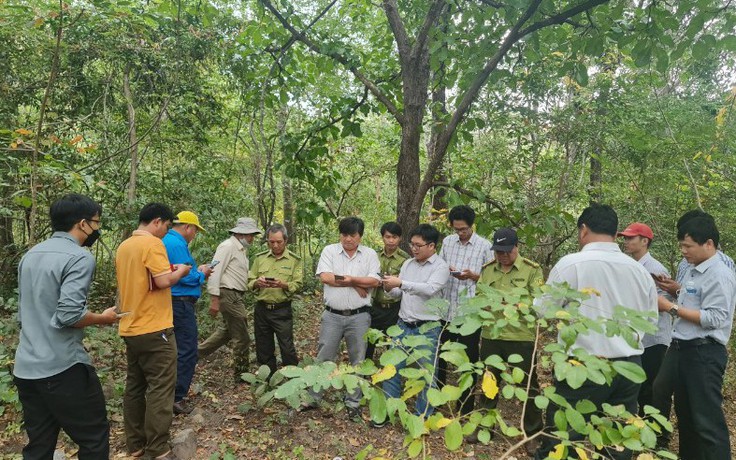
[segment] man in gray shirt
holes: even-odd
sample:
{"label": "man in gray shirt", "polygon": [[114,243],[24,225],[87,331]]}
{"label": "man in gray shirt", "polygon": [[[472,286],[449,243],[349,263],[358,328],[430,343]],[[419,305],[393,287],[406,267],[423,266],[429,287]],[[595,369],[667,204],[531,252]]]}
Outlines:
{"label": "man in gray shirt", "polygon": [[107,420],[105,401],[100,382],[83,345],[84,327],[99,324],[112,324],[118,321],[114,306],[99,314],[87,310],[87,297],[95,267],[95,260],[91,253],[79,246],[91,246],[99,237],[101,206],[86,196],[71,193],[53,203],[50,210],[51,225],[54,232],[50,238],[34,247],[25,254],[19,265],[19,302],[20,342],[16,352],[13,372],[23,410],[24,425],[28,435],[28,443],[23,450],[23,459],[52,459],[61,428],[79,445],[79,459],[109,459],[109,425]]}
{"label": "man in gray shirt", "polygon": [[[384,276],[383,286],[388,295],[396,298],[401,297],[398,326],[402,329],[402,334],[395,339],[396,343],[393,347],[403,348],[402,338],[421,335],[430,340],[428,345],[420,347],[429,349],[429,356],[423,356],[416,361],[419,367],[427,372],[428,383],[418,396],[416,403],[416,414],[428,418],[435,409],[428,403],[426,395],[428,388],[437,386],[436,380],[439,338],[442,329],[440,322],[444,313],[427,305],[428,300],[442,297],[442,292],[450,276],[448,264],[435,253],[440,234],[434,227],[428,224],[421,224],[410,233],[410,245],[413,258],[405,261],[398,276]],[[383,389],[388,398],[399,398],[402,392],[399,370],[406,366],[406,361],[396,366],[396,374],[383,383]],[[385,425],[385,421],[374,420],[372,426],[379,428]],[[424,327],[428,323],[436,323],[435,327],[428,326]]]}

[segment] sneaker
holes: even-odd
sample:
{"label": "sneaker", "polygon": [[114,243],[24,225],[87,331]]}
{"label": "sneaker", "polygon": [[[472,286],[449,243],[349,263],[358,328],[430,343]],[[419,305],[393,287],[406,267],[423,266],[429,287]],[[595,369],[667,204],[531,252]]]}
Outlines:
{"label": "sneaker", "polygon": [[347,415],[348,419],[354,422],[361,422],[363,421],[362,416],[362,411],[360,407],[347,407]]}
{"label": "sneaker", "polygon": [[377,422],[373,420],[371,420],[370,425],[371,427],[376,429],[380,429],[384,427],[388,424],[388,419],[384,419],[383,421],[379,422]]}
{"label": "sneaker", "polygon": [[176,415],[184,414],[188,414],[192,412],[193,411],[193,407],[186,404],[185,404],[184,400],[180,400],[182,401],[174,402],[173,407],[173,413]]}

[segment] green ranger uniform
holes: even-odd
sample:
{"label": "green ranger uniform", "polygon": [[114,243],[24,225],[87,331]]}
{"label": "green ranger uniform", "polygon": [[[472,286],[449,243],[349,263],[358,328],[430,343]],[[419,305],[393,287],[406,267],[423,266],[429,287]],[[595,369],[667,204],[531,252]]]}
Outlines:
{"label": "green ranger uniform", "polygon": [[[500,291],[509,291],[516,288],[525,288],[531,295],[535,289],[543,285],[543,274],[540,265],[535,262],[518,255],[509,273],[504,273],[499,262],[493,260],[482,267],[478,284],[484,284]],[[518,326],[506,325],[497,340],[518,341],[535,341],[535,331],[523,325]],[[488,329],[483,331],[481,335],[483,339],[491,339]]]}
{"label": "green ranger uniform", "polygon": [[[371,315],[371,328],[380,330],[386,332],[389,327],[397,324],[400,305],[400,300],[387,296],[383,288],[379,286],[378,288],[374,289],[373,303],[370,311]],[[407,253],[398,247],[391,255],[387,255],[384,250],[378,252],[381,271],[381,274],[398,275],[403,264],[407,259],[411,258]],[[366,350],[366,358],[372,359],[375,351],[375,344],[368,342]]]}
{"label": "green ranger uniform", "polygon": [[[270,250],[258,254],[249,271],[248,282],[248,288],[256,293],[256,303],[254,313],[254,330],[257,360],[260,365],[267,364],[273,374],[277,369],[275,351],[274,333],[278,341],[283,365],[298,365],[298,359],[293,337],[293,315],[291,307],[292,296],[302,288],[303,280],[303,268],[300,257],[286,249],[279,259]],[[288,288],[268,288],[260,289],[256,287],[256,280],[261,277],[270,278],[287,283]]]}
{"label": "green ranger uniform", "polygon": [[[526,378],[531,377],[531,381],[529,397],[533,398],[539,394],[539,386],[535,368],[530,370],[530,365],[534,351],[535,330],[523,325],[515,327],[507,324],[497,339],[491,339],[488,328],[482,331],[480,359],[484,360],[491,355],[499,355],[502,359],[507,360],[511,354],[519,354],[524,361],[516,365],[525,372],[525,377],[520,386],[525,389],[527,382]],[[543,284],[543,273],[539,264],[518,255],[509,272],[504,273],[499,262],[493,260],[482,267],[478,284],[484,284],[501,291],[510,290],[516,288],[525,288],[531,295],[535,289]],[[540,431],[543,427],[542,412],[533,404],[528,404],[526,410],[523,423],[524,432],[530,436]],[[491,400],[481,394],[481,405],[486,408],[496,408],[498,398]],[[497,381],[501,380],[500,371],[494,368],[489,369],[495,374]]]}

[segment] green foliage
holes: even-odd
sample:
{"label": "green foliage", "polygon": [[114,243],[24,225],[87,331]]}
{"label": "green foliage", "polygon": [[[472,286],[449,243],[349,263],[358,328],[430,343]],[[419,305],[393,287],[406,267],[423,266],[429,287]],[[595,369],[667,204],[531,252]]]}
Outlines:
{"label": "green foliage", "polygon": [[[654,409],[647,405],[644,419],[627,411],[623,407],[604,404],[600,407],[585,399],[573,406],[556,392],[554,386],[546,386],[541,394],[529,399],[526,388],[520,385],[525,376],[523,370],[515,366],[522,358],[513,354],[506,362],[495,354],[478,363],[470,363],[463,345],[448,341],[438,350],[445,359],[456,367],[457,385],[447,384],[442,389],[430,388],[427,393],[428,401],[439,410],[426,419],[413,414],[407,401],[419,393],[433,374],[433,368],[409,367],[400,370],[404,383],[401,398],[388,400],[379,384],[396,373],[394,366],[401,362],[416,363],[419,357],[426,355],[427,340],[421,336],[410,336],[397,342],[397,328],[391,328],[386,336],[374,330],[370,337],[380,345],[392,344],[380,357],[380,368],[370,360],[354,366],[329,362],[287,367],[277,372],[278,379],[271,382],[276,388],[268,397],[284,401],[294,409],[308,399],[307,390],[319,392],[334,389],[350,391],[360,386],[372,420],[381,421],[387,419],[401,426],[406,434],[404,445],[412,459],[424,452],[424,439],[430,432],[443,431],[446,449],[458,450],[467,436],[476,433],[481,442],[490,442],[490,430],[495,428],[515,441],[524,440],[520,420],[505,420],[497,410],[478,410],[462,417],[454,409],[464,390],[471,384],[470,374],[483,376],[483,391],[499,391],[495,382],[488,381],[487,369],[491,367],[501,370],[502,398],[551,410],[559,409],[554,417],[556,429],[547,434],[558,438],[568,453],[582,447],[589,450],[608,446],[624,446],[635,451],[652,451],[656,443],[656,434],[672,428],[671,424]],[[469,334],[482,327],[495,337],[509,324],[522,325],[558,334],[559,341],[542,346],[538,341],[540,366],[551,369],[557,380],[564,381],[572,388],[578,388],[588,380],[600,384],[610,383],[616,374],[640,384],[645,378],[643,370],[633,363],[603,359],[573,346],[577,337],[592,331],[611,336],[620,336],[636,348],[640,334],[654,331],[651,316],[620,306],[612,318],[588,318],[579,309],[596,292],[580,292],[560,285],[542,287],[536,303],[524,291],[504,293],[486,286],[478,286],[477,295],[461,307],[463,315],[452,321],[448,327],[454,333]],[[244,376],[259,392],[269,372],[265,366],[258,373]],[[568,429],[584,435],[584,441],[569,441]]]}

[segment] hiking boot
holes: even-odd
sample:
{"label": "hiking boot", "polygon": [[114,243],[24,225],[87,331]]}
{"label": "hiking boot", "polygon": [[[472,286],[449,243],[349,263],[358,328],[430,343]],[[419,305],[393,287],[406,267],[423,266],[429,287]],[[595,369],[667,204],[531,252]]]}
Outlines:
{"label": "hiking boot", "polygon": [[173,413],[176,415],[186,414],[190,414],[193,410],[193,407],[188,405],[183,400],[175,402],[174,401],[173,408]]}

